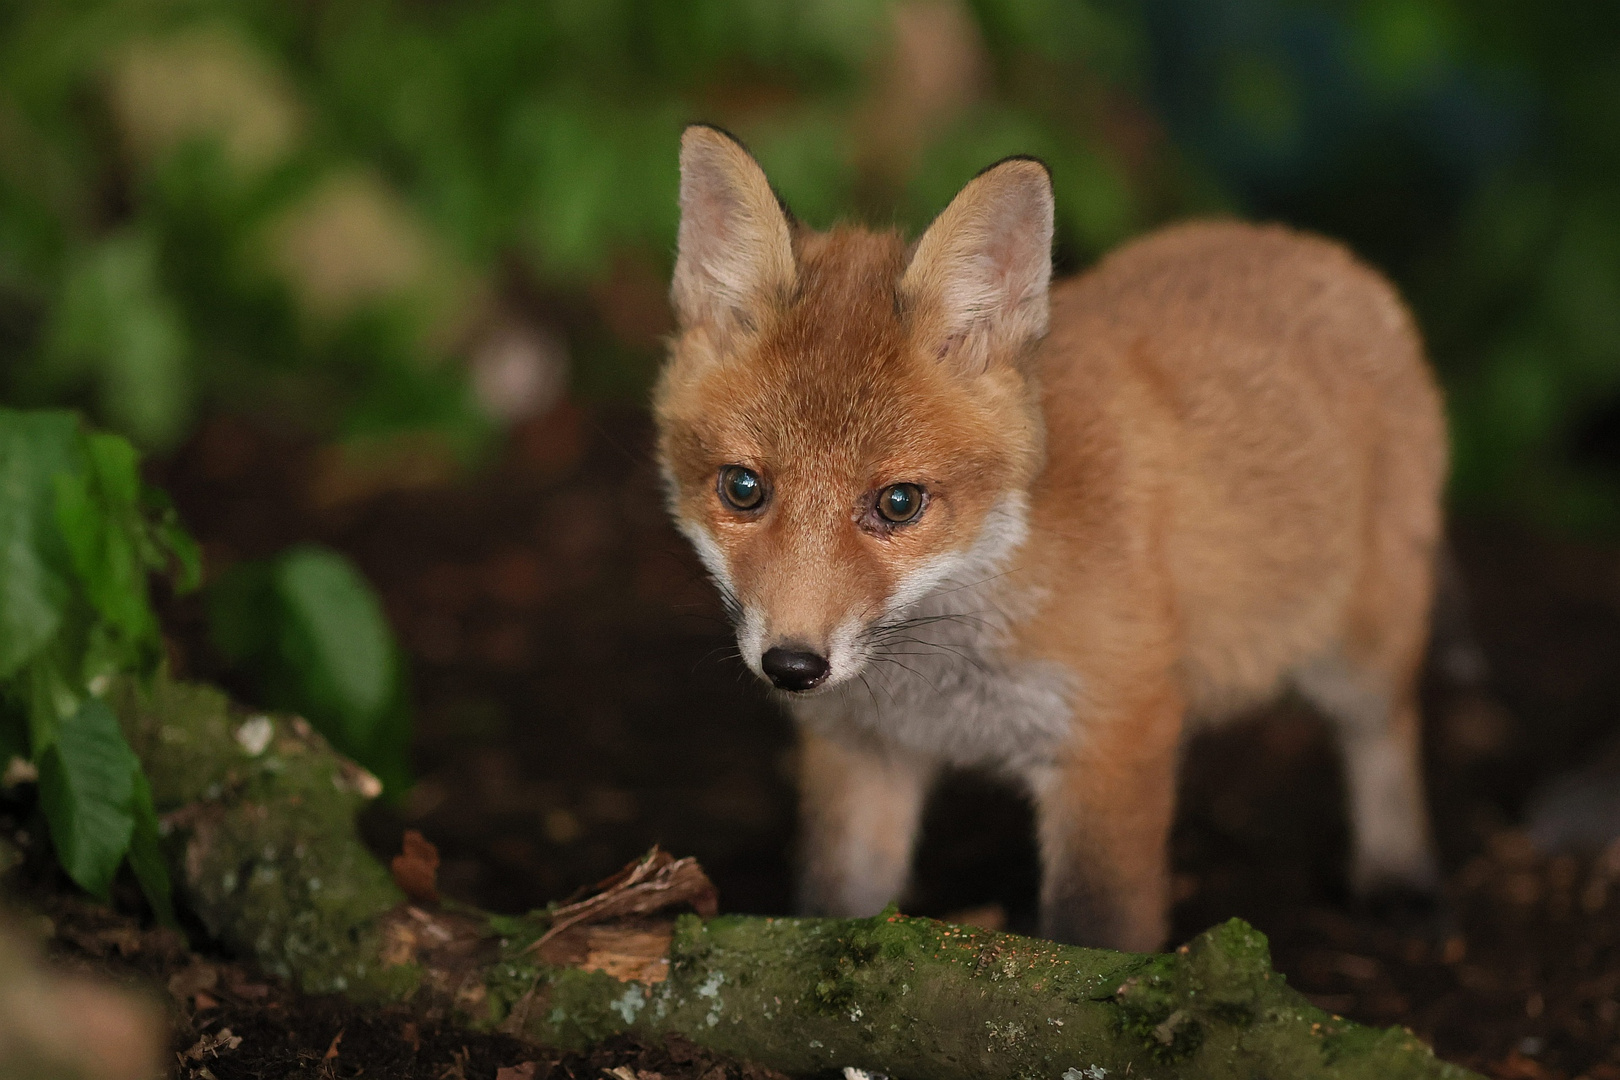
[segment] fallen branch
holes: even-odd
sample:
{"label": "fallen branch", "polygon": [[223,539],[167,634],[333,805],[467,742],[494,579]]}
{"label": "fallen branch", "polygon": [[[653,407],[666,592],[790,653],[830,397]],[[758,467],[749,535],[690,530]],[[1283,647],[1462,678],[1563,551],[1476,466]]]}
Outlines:
{"label": "fallen branch", "polygon": [[1265,937],[1235,919],[1170,954],[1141,955],[1079,948],[893,914],[865,920],[668,917],[670,898],[712,912],[712,895],[694,864],[650,856],[582,902],[517,919],[459,907],[411,903],[358,841],[352,818],[378,786],[296,719],[246,714],[209,688],[159,681],[148,693],[126,685],[115,696],[128,739],[145,764],[163,820],[182,901],[221,942],[312,992],[342,992],[360,999],[409,1000],[428,1010],[452,1010],[474,1026],[496,1027],[543,1045],[576,1049],[622,1031],[652,1038],[677,1033],[706,1048],[799,1075],[851,1066],[918,1080],[1040,1076],[1051,1080],[1276,1078],[1338,1080],[1469,1077],[1474,1074],[1438,1061],[1416,1037],[1399,1028],[1372,1030],[1315,1009],[1271,970]]}

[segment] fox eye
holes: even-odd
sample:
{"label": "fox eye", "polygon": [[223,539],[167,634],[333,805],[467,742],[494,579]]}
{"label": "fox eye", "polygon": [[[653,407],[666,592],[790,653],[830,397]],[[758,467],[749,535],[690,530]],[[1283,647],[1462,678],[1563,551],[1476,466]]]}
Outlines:
{"label": "fox eye", "polygon": [[759,474],[742,466],[725,466],[720,473],[718,487],[722,500],[733,509],[750,510],[758,508],[764,500],[764,486]]}
{"label": "fox eye", "polygon": [[914,520],[921,514],[925,502],[923,490],[915,484],[903,483],[889,486],[879,493],[876,506],[879,514],[888,524],[904,524]]}

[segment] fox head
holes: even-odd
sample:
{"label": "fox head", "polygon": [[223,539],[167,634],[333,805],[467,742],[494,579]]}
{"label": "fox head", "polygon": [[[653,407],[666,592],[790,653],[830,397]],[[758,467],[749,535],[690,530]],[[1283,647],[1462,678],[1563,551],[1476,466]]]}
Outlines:
{"label": "fox head", "polygon": [[1033,159],[1006,159],[973,179],[912,245],[895,232],[839,227],[821,234],[796,224],[745,147],[718,129],[692,125],[682,136],[678,253],[671,292],[679,327],[655,394],[659,453],[672,513],[722,591],[745,664],[781,689],[806,694],[858,677],[882,639],[929,597],[992,576],[1024,539],[1028,488],[1040,466],[1042,436],[1038,391],[1024,361],[1047,327],[1053,204],[1049,174]]}

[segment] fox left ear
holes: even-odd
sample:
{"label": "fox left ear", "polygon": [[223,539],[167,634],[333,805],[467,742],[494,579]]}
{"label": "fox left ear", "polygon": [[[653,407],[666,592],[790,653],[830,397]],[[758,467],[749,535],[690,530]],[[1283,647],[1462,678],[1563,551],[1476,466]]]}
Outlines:
{"label": "fox left ear", "polygon": [[969,372],[983,371],[1000,357],[1014,355],[1047,331],[1054,211],[1052,185],[1046,166],[1033,158],[1011,158],[990,167],[969,182],[921,236],[901,282],[902,296],[939,358],[951,357]]}
{"label": "fox left ear", "polygon": [[705,325],[721,336],[753,323],[764,306],[792,294],[797,279],[789,219],[757,162],[738,141],[716,128],[694,123],[683,131],[680,158],[680,219],[677,259],[672,282],[672,300],[682,329]]}

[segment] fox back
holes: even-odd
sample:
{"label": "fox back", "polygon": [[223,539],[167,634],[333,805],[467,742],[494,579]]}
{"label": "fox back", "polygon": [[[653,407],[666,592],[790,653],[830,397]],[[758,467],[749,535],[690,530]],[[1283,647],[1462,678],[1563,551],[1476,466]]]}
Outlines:
{"label": "fox back", "polygon": [[1210,721],[1294,687],[1334,720],[1346,758],[1358,888],[1432,886],[1434,871],[1418,769],[1414,686],[1426,636],[1445,464],[1440,402],[1409,315],[1389,285],[1335,244],[1282,229],[1213,222],[1174,227],[1129,245],[1080,278],[1051,286],[1052,190],[1041,163],[1011,158],[977,176],[913,244],[894,232],[841,227],[819,234],[795,224],[746,150],[721,131],[694,126],[683,136],[680,247],[672,292],[680,328],[654,398],[670,510],[722,591],[745,664],[783,693],[802,730],[803,904],[806,910],[869,915],[902,892],[924,795],[941,765],[989,765],[1022,782],[1036,802],[1044,869],[1041,919],[1047,934],[1085,943],[1149,949],[1162,940],[1176,752],[1189,722]]}

